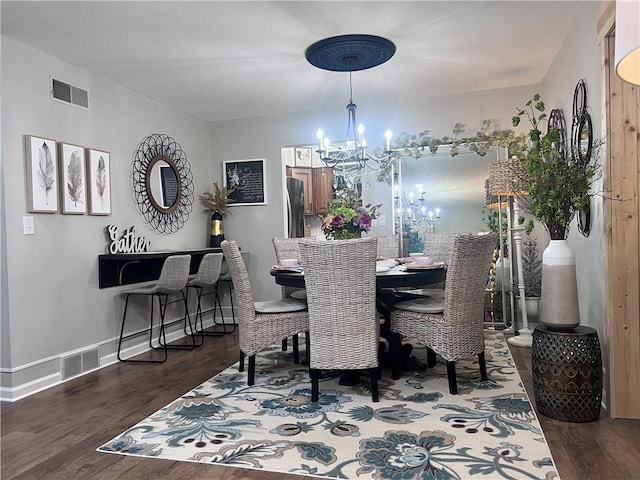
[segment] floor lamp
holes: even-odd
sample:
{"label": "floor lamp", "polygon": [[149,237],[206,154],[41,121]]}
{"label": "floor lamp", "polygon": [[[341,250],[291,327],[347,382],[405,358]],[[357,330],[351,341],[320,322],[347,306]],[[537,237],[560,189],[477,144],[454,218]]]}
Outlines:
{"label": "floor lamp", "polygon": [[[509,218],[508,201],[495,195],[490,194],[489,179],[485,179],[485,200],[484,205],[486,209],[493,210],[498,210],[498,228],[500,241],[498,253],[501,264],[501,287],[500,289],[502,305],[502,321],[507,328],[504,330],[509,330],[512,326],[506,320],[506,316],[505,277],[504,273],[505,269],[504,260],[504,240],[502,237],[503,226],[502,228],[502,212],[506,210],[507,212],[507,218]],[[510,277],[512,270],[510,267]],[[511,278],[509,278],[509,282],[511,282]]]}
{"label": "floor lamp", "polygon": [[532,332],[529,328],[526,308],[524,280],[522,268],[522,234],[525,228],[517,220],[520,214],[517,196],[526,194],[526,174],[524,161],[514,157],[509,159],[489,164],[489,179],[490,193],[499,197],[506,196],[514,196],[514,221],[511,229],[515,244],[518,279],[518,289],[520,296],[520,308],[522,320],[522,327],[518,331],[518,335],[507,339],[511,345],[531,347],[532,343]]}

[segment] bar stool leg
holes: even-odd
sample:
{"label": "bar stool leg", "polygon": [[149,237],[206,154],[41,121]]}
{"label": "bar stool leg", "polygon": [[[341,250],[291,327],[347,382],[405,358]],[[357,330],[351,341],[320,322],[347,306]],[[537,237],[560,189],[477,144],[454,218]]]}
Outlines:
{"label": "bar stool leg", "polygon": [[[191,338],[192,344],[167,344],[165,336],[165,316],[168,303],[168,294],[157,294],[160,305],[161,331],[161,335],[158,339],[160,345],[166,349],[177,350],[191,350],[197,347],[194,335],[187,335]],[[191,329],[192,329],[185,297],[184,293],[181,290],[181,294],[185,307],[185,319],[189,317],[189,324]],[[161,300],[161,295],[164,299],[164,304]]]}
{"label": "bar stool leg", "polygon": [[[223,323],[223,332],[218,332],[206,331],[204,328],[202,306],[202,297],[205,296],[203,293],[204,288],[197,285],[193,285],[187,288],[193,288],[196,290],[197,298],[197,306],[195,326],[195,331],[202,337],[202,341],[204,341],[204,336],[214,336],[218,337],[226,334],[226,328],[224,325],[224,319],[221,308],[220,309],[221,316]],[[218,303],[216,299],[213,306],[213,319],[214,325],[218,325],[216,321],[216,306]],[[206,295],[215,294],[217,299],[217,287],[216,290]],[[200,320],[200,326],[198,329],[198,317]]]}
{"label": "bar stool leg", "polygon": [[[163,350],[163,357],[160,359],[128,359],[122,358],[121,350],[123,339],[132,337],[138,334],[124,335],[124,327],[130,294],[127,294],[126,296],[118,346],[117,357],[119,361],[133,363],[163,363],[167,360],[168,354],[166,347],[161,349],[162,346],[157,347],[153,347],[152,343],[153,329],[153,315],[154,295],[151,296],[150,323],[148,330],[149,334],[149,343],[151,350]],[[164,331],[161,324],[160,332],[164,337]]]}

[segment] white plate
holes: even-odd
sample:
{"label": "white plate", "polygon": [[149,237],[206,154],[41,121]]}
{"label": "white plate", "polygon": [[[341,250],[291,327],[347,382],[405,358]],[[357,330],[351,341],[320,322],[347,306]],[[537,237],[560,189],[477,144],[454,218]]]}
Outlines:
{"label": "white plate", "polygon": [[423,270],[436,269],[440,269],[444,267],[444,262],[435,262],[434,264],[430,265],[422,265],[415,262],[407,264],[406,265],[406,269],[409,270]]}

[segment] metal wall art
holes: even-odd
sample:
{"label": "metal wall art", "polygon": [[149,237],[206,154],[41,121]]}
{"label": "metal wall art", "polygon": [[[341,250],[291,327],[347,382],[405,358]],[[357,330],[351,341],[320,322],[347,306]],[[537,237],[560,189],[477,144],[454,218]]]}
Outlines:
{"label": "metal wall art", "polygon": [[174,233],[184,226],[192,209],[193,199],[193,181],[189,163],[185,153],[177,142],[173,138],[163,134],[153,134],[144,138],[136,149],[132,166],[132,177],[134,196],[138,209],[150,227],[161,233]]}
{"label": "metal wall art", "polygon": [[[573,115],[571,131],[571,152],[572,160],[585,169],[591,160],[593,145],[593,129],[590,115],[587,110],[587,94],[585,81],[581,79],[577,84],[574,91],[573,102]],[[590,233],[591,214],[590,208],[581,211],[577,213],[577,222],[578,230],[587,238]]]}

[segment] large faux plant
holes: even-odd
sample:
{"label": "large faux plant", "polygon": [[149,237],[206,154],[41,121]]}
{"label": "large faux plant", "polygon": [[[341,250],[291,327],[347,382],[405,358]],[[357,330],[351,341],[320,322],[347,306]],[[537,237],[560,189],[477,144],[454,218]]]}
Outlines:
{"label": "large faux plant", "polygon": [[[537,242],[535,238],[527,236],[522,242],[522,269],[524,285],[525,297],[541,297],[542,272],[542,260],[538,251]],[[514,292],[518,292],[518,278],[514,276],[512,286]]]}
{"label": "large faux plant", "polygon": [[561,136],[557,128],[548,128],[547,134],[541,131],[542,125],[546,123],[545,105],[538,93],[525,104],[525,108],[518,108],[518,114],[511,119],[514,127],[518,126],[522,117],[526,117],[531,125],[528,135],[528,142],[523,148],[527,176],[528,196],[524,197],[527,208],[534,217],[543,224],[549,235],[551,240],[566,240],[570,223],[576,212],[589,208],[590,197],[589,192],[596,168],[593,164],[582,165],[573,159],[564,157],[561,152],[566,150],[560,146]]}

